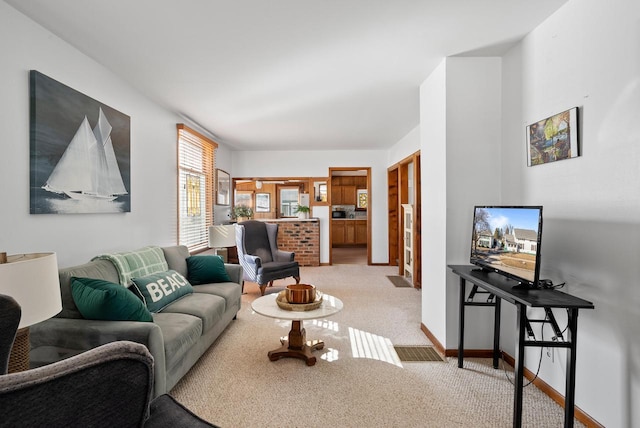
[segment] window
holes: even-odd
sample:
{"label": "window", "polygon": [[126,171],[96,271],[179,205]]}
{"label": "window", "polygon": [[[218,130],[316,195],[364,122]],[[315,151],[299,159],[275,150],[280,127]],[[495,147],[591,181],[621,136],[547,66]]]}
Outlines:
{"label": "window", "polygon": [[191,252],[208,248],[208,226],[213,223],[213,204],[215,169],[215,150],[218,144],[183,124],[178,124],[178,172],[179,176],[178,191],[178,244],[187,246]]}
{"label": "window", "polygon": [[299,187],[279,187],[280,195],[280,217],[292,217],[296,216],[297,209],[298,205],[299,191]]}

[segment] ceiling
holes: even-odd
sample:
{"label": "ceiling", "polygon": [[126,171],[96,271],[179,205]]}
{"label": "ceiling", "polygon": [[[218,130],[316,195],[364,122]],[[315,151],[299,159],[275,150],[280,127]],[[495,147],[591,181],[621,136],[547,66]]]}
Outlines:
{"label": "ceiling", "polygon": [[499,55],[564,4],[563,0],[228,0],[4,0],[9,4],[115,73],[150,99],[196,124],[234,150],[266,150],[385,149],[396,143],[419,124],[419,86],[446,55]]}

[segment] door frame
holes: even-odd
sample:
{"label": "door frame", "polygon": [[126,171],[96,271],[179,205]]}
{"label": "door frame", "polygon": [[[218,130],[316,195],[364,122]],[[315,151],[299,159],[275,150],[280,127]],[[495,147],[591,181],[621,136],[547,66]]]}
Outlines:
{"label": "door frame", "polygon": [[[389,211],[388,218],[389,240],[388,244],[389,254],[389,265],[396,266],[396,261],[393,257],[397,257],[398,274],[403,276],[404,258],[404,236],[403,232],[404,226],[404,218],[402,214],[402,204],[409,203],[409,178],[413,181],[414,218],[412,230],[413,240],[413,269],[412,276],[414,288],[421,288],[421,213],[420,150],[387,168]],[[413,171],[412,178],[408,176],[409,164],[413,164]],[[391,240],[395,237],[395,241]]]}
{"label": "door frame", "polygon": [[366,173],[366,179],[368,195],[367,196],[367,242],[366,246],[367,250],[367,265],[371,265],[371,241],[372,237],[371,228],[372,211],[371,206],[372,199],[371,176],[371,167],[329,167],[327,188],[329,207],[329,237],[328,241],[329,251],[329,265],[333,265],[333,250],[331,206],[333,205],[331,199],[331,189],[333,172],[358,171],[364,170]]}

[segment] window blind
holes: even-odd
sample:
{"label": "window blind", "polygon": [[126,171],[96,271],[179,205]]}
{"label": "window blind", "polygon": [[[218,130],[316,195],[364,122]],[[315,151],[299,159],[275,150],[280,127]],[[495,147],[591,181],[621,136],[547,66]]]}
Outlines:
{"label": "window blind", "polygon": [[208,245],[208,228],[213,222],[213,206],[215,167],[215,149],[219,146],[215,142],[199,133],[182,124],[177,124],[178,136],[178,239],[179,245],[186,245],[191,252],[206,249]]}

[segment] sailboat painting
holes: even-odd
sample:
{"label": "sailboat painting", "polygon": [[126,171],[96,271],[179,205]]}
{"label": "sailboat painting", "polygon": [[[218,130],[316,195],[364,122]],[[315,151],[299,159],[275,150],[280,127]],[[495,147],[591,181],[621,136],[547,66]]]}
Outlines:
{"label": "sailboat painting", "polygon": [[57,214],[130,212],[130,117],[52,79],[32,69],[30,73],[30,126],[31,168],[31,214]]}

